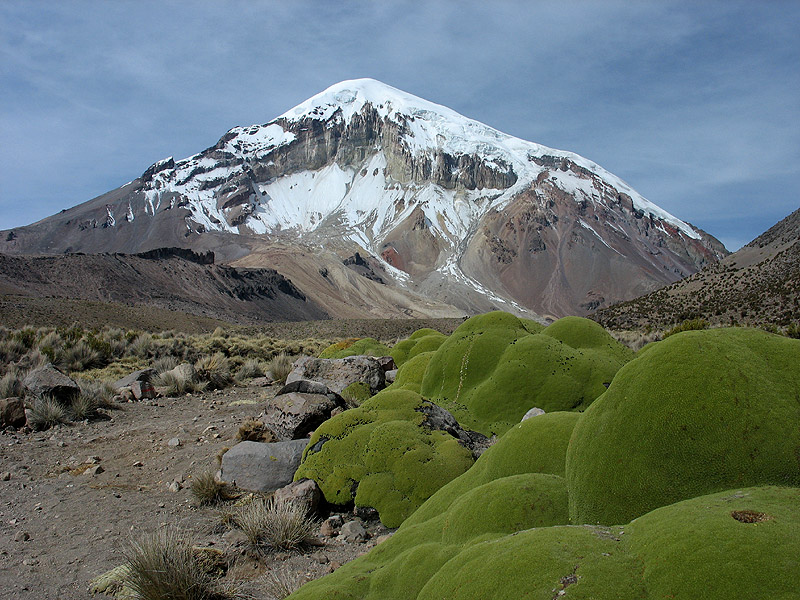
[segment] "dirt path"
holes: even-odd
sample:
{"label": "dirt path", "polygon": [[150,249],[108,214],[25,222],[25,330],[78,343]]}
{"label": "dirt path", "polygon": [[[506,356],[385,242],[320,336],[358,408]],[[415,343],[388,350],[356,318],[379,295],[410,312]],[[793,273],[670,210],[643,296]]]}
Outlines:
{"label": "dirt path", "polygon": [[[274,394],[274,388],[245,387],[191,396],[125,404],[121,410],[110,411],[111,420],[80,423],[36,433],[3,432],[0,436],[0,473],[9,472],[11,478],[0,483],[0,599],[87,599],[89,580],[123,562],[122,551],[132,537],[168,524],[187,530],[198,542],[225,545],[224,538],[211,532],[219,514],[214,508],[195,508],[189,487],[192,475],[217,468],[216,455],[233,444],[240,422],[261,412],[265,399]],[[235,565],[238,575],[252,580],[279,561],[305,578],[316,577],[363,552],[374,543],[349,545],[330,537],[317,551],[300,556],[273,555],[263,562],[242,559]],[[256,581],[247,586],[248,593],[263,598]],[[170,492],[169,485],[177,480],[183,489]],[[96,463],[103,472],[90,474]],[[181,445],[169,444],[176,437]]]}

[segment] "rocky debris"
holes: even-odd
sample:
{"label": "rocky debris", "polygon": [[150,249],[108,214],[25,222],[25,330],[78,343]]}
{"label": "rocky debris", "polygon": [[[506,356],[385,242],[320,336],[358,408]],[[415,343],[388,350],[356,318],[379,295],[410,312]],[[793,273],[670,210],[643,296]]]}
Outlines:
{"label": "rocky debris", "polygon": [[375,357],[363,356],[352,356],[339,359],[324,359],[309,357],[302,358],[295,363],[292,371],[287,378],[287,384],[303,379],[322,383],[336,393],[340,393],[352,383],[363,382],[370,386],[371,393],[375,394],[385,387],[385,376],[383,368]]}
{"label": "rocky debris", "polygon": [[346,523],[342,526],[338,538],[349,543],[360,542],[365,542],[369,537],[368,533],[360,519],[355,519]]}
{"label": "rocky debris", "polygon": [[130,388],[134,382],[151,382],[156,375],[156,370],[150,368],[138,370],[133,372],[112,384],[115,390],[119,391],[124,388]]}
{"label": "rocky debris", "polygon": [[221,479],[243,489],[255,491],[271,491],[284,487],[292,481],[295,472],[300,464],[303,452],[307,444],[307,440],[293,440],[284,442],[264,443],[246,441],[238,444],[225,453],[222,458]]}
{"label": "rocky debris", "polygon": [[0,481],[9,481],[12,477],[10,472],[9,471],[5,471],[5,472],[0,473]]}
{"label": "rocky debris", "polygon": [[197,382],[198,378],[195,368],[191,363],[183,363],[178,365],[173,369],[167,372],[172,375],[177,379],[193,382]]}
{"label": "rocky debris", "polygon": [[89,477],[98,475],[106,470],[100,465],[96,464],[84,470],[82,474]]}
{"label": "rocky debris", "polygon": [[31,371],[23,380],[23,384],[28,391],[36,397],[50,396],[60,403],[66,405],[70,404],[72,398],[80,393],[80,387],[75,381],[63,373],[50,363]]}
{"label": "rocky debris", "polygon": [[434,430],[443,431],[451,435],[459,440],[461,444],[470,450],[476,458],[489,446],[489,439],[484,435],[474,431],[464,430],[449,411],[429,401],[424,401],[417,411],[422,412],[425,416],[422,426],[430,430]]}
{"label": "rocky debris", "polygon": [[182,443],[180,439],[176,437],[175,437],[168,439],[167,446],[171,448],[176,448],[182,445]]}
{"label": "rocky debris", "polygon": [[274,379],[271,376],[267,375],[266,376],[258,377],[254,378],[249,381],[249,386],[260,387],[269,387],[275,383]]}
{"label": "rocky debris", "polygon": [[520,421],[524,421],[530,418],[537,416],[544,415],[545,411],[537,407],[533,407],[525,413]]}
{"label": "rocky debris", "polygon": [[171,482],[170,482],[167,487],[168,491],[175,493],[181,490],[182,489],[182,485],[179,481],[175,480]]}
{"label": "rocky debris", "polygon": [[30,540],[30,534],[27,532],[23,531],[19,531],[15,534],[14,538],[14,542],[24,542]]}
{"label": "rocky debris", "polygon": [[11,427],[16,428],[20,428],[25,426],[27,422],[24,403],[21,398],[9,398],[5,399],[0,399],[0,428]]}
{"label": "rocky debris", "polygon": [[398,371],[399,370],[395,368],[385,372],[385,380],[387,384],[387,385],[393,383],[394,383]]}
{"label": "rocky debris", "polygon": [[[305,438],[321,424],[331,417],[331,412],[338,407],[344,407],[345,403],[341,396],[331,391],[323,384],[311,381],[299,380],[284,387],[273,399],[269,400],[264,412],[264,417],[274,431],[284,440],[298,439]],[[294,391],[283,391],[292,388],[314,390],[310,392]]]}
{"label": "rocky debris", "polygon": [[322,493],[315,481],[308,479],[301,479],[301,480],[293,482],[275,491],[272,497],[277,501],[281,500],[293,504],[303,503],[307,506],[310,513],[316,513],[319,509],[322,498]]}

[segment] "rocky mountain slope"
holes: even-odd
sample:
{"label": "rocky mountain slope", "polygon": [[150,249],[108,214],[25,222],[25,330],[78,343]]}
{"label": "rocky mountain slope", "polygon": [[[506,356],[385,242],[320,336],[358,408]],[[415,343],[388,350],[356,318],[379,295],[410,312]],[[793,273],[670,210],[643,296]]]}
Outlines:
{"label": "rocky mountain slope", "polygon": [[114,254],[35,256],[15,256],[0,254],[0,295],[66,298],[120,303],[153,307],[245,324],[255,324],[265,322],[321,319],[329,316],[323,309],[311,301],[287,279],[272,269],[245,269],[213,264],[213,253],[197,254],[186,250],[166,248],[136,255]]}
{"label": "rocky mountain slope", "polygon": [[[340,82],[266,124],[232,128],[211,148],[183,160],[164,159],[151,166],[137,179],[102,196],[30,226],[0,233],[0,251],[18,253],[137,252],[167,245],[214,251],[220,260],[237,265],[275,267],[335,316],[381,315],[401,299],[401,313],[417,316],[447,316],[496,308],[549,316],[586,313],[621,299],[631,298],[686,276],[722,258],[727,252],[716,239],[656,206],[600,166],[577,155],[517,139],[437,105],[370,79]],[[379,277],[330,277],[327,273],[358,252]]]}
{"label": "rocky mountain slope", "polygon": [[685,279],[633,300],[621,303],[599,311],[592,317],[606,327],[620,329],[648,327],[661,328],[689,319],[702,318],[713,324],[771,324],[783,327],[800,322],[800,208],[744,247],[720,261]]}

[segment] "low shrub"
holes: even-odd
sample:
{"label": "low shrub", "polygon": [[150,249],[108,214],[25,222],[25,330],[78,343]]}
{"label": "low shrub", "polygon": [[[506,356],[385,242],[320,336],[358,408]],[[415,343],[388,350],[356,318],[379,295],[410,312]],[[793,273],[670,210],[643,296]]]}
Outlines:
{"label": "low shrub", "polygon": [[236,378],[240,380],[250,379],[253,378],[265,376],[265,366],[258,358],[249,358],[239,368],[236,374]]}
{"label": "low shrub", "polygon": [[195,364],[195,368],[199,379],[206,382],[211,389],[222,389],[228,386],[232,383],[229,360],[220,351],[212,355],[200,358]]}
{"label": "low shrub", "polygon": [[275,381],[279,383],[284,383],[292,369],[293,362],[292,357],[283,352],[281,352],[270,360],[267,366],[267,370]]}
{"label": "low shrub", "polygon": [[16,373],[8,372],[0,380],[0,398],[21,397],[24,393],[24,387],[21,380]]}

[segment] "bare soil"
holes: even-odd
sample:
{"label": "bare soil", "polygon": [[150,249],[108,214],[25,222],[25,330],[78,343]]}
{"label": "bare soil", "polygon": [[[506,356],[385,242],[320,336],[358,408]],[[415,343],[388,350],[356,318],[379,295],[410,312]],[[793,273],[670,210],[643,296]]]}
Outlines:
{"label": "bare soil", "polygon": [[[192,476],[218,468],[217,455],[234,445],[239,425],[247,418],[257,416],[275,388],[249,386],[220,391],[125,404],[109,413],[110,419],[72,424],[41,432],[5,431],[0,435],[0,473],[7,472],[11,477],[0,485],[0,599],[87,599],[90,580],[124,562],[123,551],[133,537],[175,524],[199,545],[211,545],[224,551],[232,563],[225,580],[239,582],[249,598],[269,598],[265,578],[269,571],[285,570],[304,580],[316,578],[367,551],[386,530],[377,522],[367,523],[370,541],[348,543],[333,537],[320,538],[319,546],[297,553],[278,553],[260,557],[248,556],[236,535],[219,531],[220,507],[197,507],[189,488]],[[177,480],[182,489],[170,492],[169,485]],[[102,466],[102,473],[90,474],[94,464]],[[180,439],[180,446],[168,445],[172,438]],[[345,513],[345,521],[355,518]]]}

